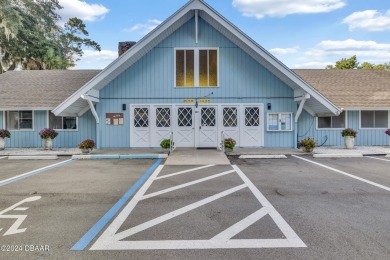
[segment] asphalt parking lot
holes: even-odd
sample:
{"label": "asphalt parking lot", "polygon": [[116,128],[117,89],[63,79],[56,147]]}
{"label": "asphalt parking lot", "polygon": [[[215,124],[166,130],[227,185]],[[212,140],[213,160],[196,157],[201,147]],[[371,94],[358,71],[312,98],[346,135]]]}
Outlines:
{"label": "asphalt parking lot", "polygon": [[[165,166],[153,160],[70,160],[64,158],[59,161],[22,161],[0,160],[0,244],[0,259],[27,258],[90,259],[253,259],[388,259],[390,255],[390,169],[390,159],[382,157],[370,158],[329,158],[293,157],[287,159],[252,159],[242,160],[235,157],[231,158],[232,165],[178,166]],[[58,167],[37,172],[22,179],[14,179],[1,186],[3,180],[57,163]]]}

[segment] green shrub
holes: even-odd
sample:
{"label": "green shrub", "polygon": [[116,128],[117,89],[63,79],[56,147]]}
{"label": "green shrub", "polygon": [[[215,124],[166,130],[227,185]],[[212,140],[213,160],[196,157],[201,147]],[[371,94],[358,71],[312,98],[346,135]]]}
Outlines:
{"label": "green shrub", "polygon": [[160,144],[160,146],[164,149],[170,149],[170,139],[163,139]]}

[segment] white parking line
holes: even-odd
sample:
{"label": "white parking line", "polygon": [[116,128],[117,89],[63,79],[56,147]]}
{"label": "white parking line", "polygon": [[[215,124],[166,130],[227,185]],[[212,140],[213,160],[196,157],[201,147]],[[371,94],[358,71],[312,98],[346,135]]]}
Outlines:
{"label": "white parking line", "polygon": [[17,180],[30,175],[34,175],[43,171],[45,171],[49,169],[54,168],[61,165],[66,164],[73,161],[74,160],[70,159],[61,162],[50,165],[25,173],[9,178],[4,180],[0,181],[0,186],[1,186],[7,183],[10,183]]}
{"label": "white parking line", "polygon": [[[97,240],[89,250],[118,250],[183,249],[201,249],[224,248],[270,248],[293,247],[307,247],[303,242],[269,202],[237,166],[232,166],[234,170],[210,176],[210,177],[223,174],[225,175],[231,172],[236,172],[244,183],[235,187],[190,204],[126,230],[117,233],[127,218],[132,218],[131,214],[137,203],[148,195],[143,196],[154,180],[158,179],[157,175],[159,174],[163,166],[159,166],[130,202],[125,207],[119,215]],[[260,203],[258,210],[216,235],[212,238],[208,240],[155,240],[137,241],[123,240],[133,235],[193,210],[243,189],[248,187]],[[267,215],[271,217],[277,226],[282,232],[285,238],[265,239],[231,239],[236,235]],[[195,181],[173,187],[171,187],[176,189],[180,186],[191,184]],[[166,193],[168,189],[154,193],[162,192]],[[198,180],[206,181],[203,178]]]}
{"label": "white parking line", "polygon": [[142,198],[142,200],[157,196],[162,194],[170,192],[176,190],[186,187],[203,182],[209,180],[223,176],[232,173],[236,171],[232,170],[229,170],[231,171],[226,171],[221,173],[209,176],[204,178],[189,182],[179,185],[166,189],[156,192],[145,195]]}
{"label": "white parking line", "polygon": [[320,163],[309,160],[305,158],[299,157],[301,156],[291,155],[294,157],[308,162],[322,167],[344,175],[361,181],[367,183],[385,190],[390,191],[390,187],[385,186],[371,181],[365,179],[345,172],[328,166]]}
{"label": "white parking line", "polygon": [[202,169],[214,166],[216,165],[206,165],[204,166],[198,167],[182,171],[174,173],[161,176],[156,178],[157,179],[161,179],[170,177],[186,173],[199,170]]}
{"label": "white parking line", "polygon": [[378,160],[390,162],[390,160],[379,158],[370,156],[366,156],[364,157]]}

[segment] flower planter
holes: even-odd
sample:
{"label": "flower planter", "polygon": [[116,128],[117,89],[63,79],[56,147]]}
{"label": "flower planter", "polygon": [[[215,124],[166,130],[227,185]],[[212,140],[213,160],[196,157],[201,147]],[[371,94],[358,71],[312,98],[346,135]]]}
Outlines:
{"label": "flower planter", "polygon": [[89,154],[91,151],[91,149],[81,149],[81,152],[84,154]]}
{"label": "flower planter", "polygon": [[344,137],[345,139],[345,145],[346,149],[353,149],[354,147],[354,142],[355,138],[352,136],[346,136]]}
{"label": "flower planter", "polygon": [[0,137],[0,150],[4,150],[5,148],[5,139]]}
{"label": "flower planter", "polygon": [[233,152],[233,148],[229,148],[225,147],[225,151],[226,153],[230,153]]}
{"label": "flower planter", "polygon": [[314,151],[312,150],[315,148],[307,147],[302,147],[302,151],[306,153],[310,153]]}
{"label": "flower planter", "polygon": [[43,148],[46,150],[52,150],[53,145],[52,140],[51,138],[45,138],[47,139],[43,139]]}

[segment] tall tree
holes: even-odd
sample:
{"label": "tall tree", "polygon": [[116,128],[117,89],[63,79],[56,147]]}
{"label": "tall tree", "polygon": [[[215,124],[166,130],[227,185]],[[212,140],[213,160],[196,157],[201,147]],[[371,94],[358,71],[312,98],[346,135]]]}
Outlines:
{"label": "tall tree", "polygon": [[0,73],[20,65],[25,69],[64,69],[75,66],[76,61],[78,61],[83,54],[82,47],[85,46],[100,51],[100,47],[98,43],[86,37],[88,33],[86,26],[81,19],[76,18],[72,18],[62,27],[58,25],[60,17],[56,12],[63,7],[59,5],[58,0],[0,0]]}
{"label": "tall tree", "polygon": [[67,66],[71,67],[75,66],[75,62],[83,55],[82,46],[90,47],[95,50],[101,51],[100,45],[96,42],[88,38],[82,38],[89,35],[88,31],[86,30],[86,26],[81,19],[75,17],[70,19],[59,32],[57,37],[57,41],[59,44],[60,50],[64,60],[67,62]]}
{"label": "tall tree", "polygon": [[55,11],[61,8],[57,0],[0,0],[0,73],[21,63],[26,60],[33,58],[33,54],[37,54],[37,48],[47,46],[47,38],[52,38],[58,29],[57,23],[60,17]]}

